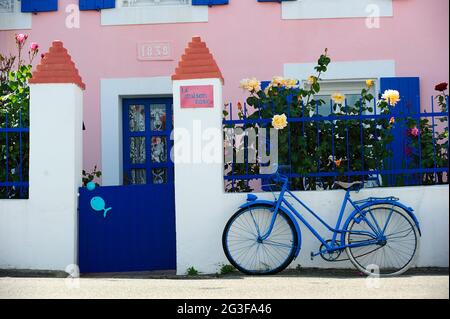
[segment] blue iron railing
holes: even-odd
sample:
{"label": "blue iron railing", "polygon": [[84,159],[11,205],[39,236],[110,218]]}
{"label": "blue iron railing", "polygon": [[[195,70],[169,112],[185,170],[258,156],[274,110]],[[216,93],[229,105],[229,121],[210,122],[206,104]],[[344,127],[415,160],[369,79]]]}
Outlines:
{"label": "blue iron railing", "polygon": [[0,199],[24,199],[28,198],[28,191],[29,185],[28,180],[29,158],[29,137],[28,116],[28,112],[22,114],[22,110],[13,115],[7,113],[3,114],[0,113]]}
{"label": "blue iron railing", "polygon": [[[434,96],[431,100],[431,110],[420,110],[420,103],[409,103],[405,100],[388,114],[377,112],[377,102],[373,101],[372,113],[349,114],[347,101],[343,107],[344,112],[337,113],[331,101],[328,115],[320,114],[318,105],[313,115],[305,116],[303,109],[300,116],[291,116],[290,101],[288,101],[286,113],[288,120],[284,139],[285,144],[280,142],[279,149],[286,145],[288,149],[279,159],[279,164],[289,168],[285,173],[290,179],[291,189],[306,190],[331,189],[336,180],[351,182],[357,180],[363,181],[366,187],[428,185],[447,184],[449,167],[448,156],[448,134],[449,128],[448,95],[446,105],[437,112]],[[261,157],[254,145],[249,145],[248,133],[240,136],[225,137],[225,143],[231,144],[233,152],[232,160],[225,163],[225,188],[227,192],[245,192],[274,189],[264,185],[269,184],[268,175],[260,174],[260,167],[265,165],[258,161]],[[230,102],[225,108],[223,123],[224,130],[230,128],[240,128],[244,130],[251,128],[258,130],[271,127],[272,118],[263,118],[260,111],[242,104],[237,111]],[[373,145],[370,138],[380,140],[382,135],[391,142],[381,143],[385,151],[382,159],[369,159],[365,152],[372,152]],[[324,160],[324,156],[298,158],[299,154],[305,154],[305,142],[313,152],[320,152],[327,148],[330,160]],[[375,125],[376,129],[367,128],[366,124],[370,122],[387,122],[395,120],[389,132]],[[301,164],[301,160],[316,163],[306,172],[300,165],[293,165],[293,161]],[[338,139],[335,131],[340,123],[345,126],[345,134]],[[338,166],[337,149],[344,149],[344,162]],[[309,137],[304,126],[315,127],[315,134],[309,129]],[[256,163],[248,160],[255,151],[256,155]],[[242,156],[241,151],[245,162],[238,162],[237,158]],[[372,130],[368,140],[367,130]],[[411,105],[417,105],[417,109],[411,109]],[[266,144],[271,143],[266,136]],[[323,134],[327,129],[329,135]]]}

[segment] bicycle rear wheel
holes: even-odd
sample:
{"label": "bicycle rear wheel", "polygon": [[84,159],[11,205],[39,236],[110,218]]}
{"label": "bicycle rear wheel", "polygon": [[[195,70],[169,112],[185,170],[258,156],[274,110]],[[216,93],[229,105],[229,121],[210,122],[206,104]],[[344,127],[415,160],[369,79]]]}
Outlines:
{"label": "bicycle rear wheel", "polygon": [[[419,235],[414,223],[406,212],[399,208],[390,206],[380,205],[368,207],[367,210],[366,219],[357,217],[352,219],[348,225],[345,240],[345,245],[358,244],[373,240],[376,236],[374,228],[384,230],[384,237],[375,244],[358,247],[347,247],[346,251],[352,263],[362,272],[368,275],[373,275],[375,272],[381,276],[396,276],[401,274],[408,270],[412,263],[418,249]],[[364,235],[360,232],[368,232]],[[372,236],[368,235],[372,232]]]}
{"label": "bicycle rear wheel", "polygon": [[252,206],[241,210],[234,214],[228,222],[223,232],[222,241],[224,251],[227,258],[232,265],[240,271],[246,274],[255,275],[266,275],[278,273],[287,267],[295,257],[295,250],[298,244],[298,235],[295,227],[291,219],[284,212],[279,211],[275,221],[273,229],[269,237],[261,241],[260,236],[266,234],[270,226],[273,215],[273,207],[260,205],[258,206]]}

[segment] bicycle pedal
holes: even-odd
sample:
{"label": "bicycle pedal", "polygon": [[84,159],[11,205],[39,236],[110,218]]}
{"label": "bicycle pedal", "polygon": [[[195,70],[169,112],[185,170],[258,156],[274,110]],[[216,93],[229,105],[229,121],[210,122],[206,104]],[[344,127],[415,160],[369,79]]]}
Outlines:
{"label": "bicycle pedal", "polygon": [[310,255],[311,261],[313,261],[315,256],[314,257],[314,252],[311,251]]}

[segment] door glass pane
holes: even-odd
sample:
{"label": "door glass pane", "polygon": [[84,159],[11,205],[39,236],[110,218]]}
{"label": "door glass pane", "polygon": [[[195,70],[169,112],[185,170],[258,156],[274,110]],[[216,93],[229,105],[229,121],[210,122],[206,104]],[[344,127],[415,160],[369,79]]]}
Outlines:
{"label": "door glass pane", "polygon": [[134,164],[144,164],[146,161],[146,154],[145,137],[131,137],[130,140],[130,155],[131,163]]}
{"label": "door glass pane", "polygon": [[144,169],[132,169],[131,172],[131,184],[146,184],[146,170]]}
{"label": "door glass pane", "polygon": [[143,105],[130,105],[129,110],[129,127],[131,132],[141,132],[145,131],[145,109]]}
{"label": "door glass pane", "polygon": [[162,163],[167,161],[167,150],[166,143],[167,145],[166,137],[162,137],[158,136],[159,137],[153,137],[152,140],[151,154],[152,158],[152,162],[157,163]]}
{"label": "door glass pane", "polygon": [[157,169],[152,169],[152,174],[153,184],[163,184],[167,183],[167,170],[164,168],[155,168]]}
{"label": "door glass pane", "polygon": [[166,108],[165,104],[154,104],[150,105],[151,127],[152,132],[153,131],[165,131],[166,129]]}

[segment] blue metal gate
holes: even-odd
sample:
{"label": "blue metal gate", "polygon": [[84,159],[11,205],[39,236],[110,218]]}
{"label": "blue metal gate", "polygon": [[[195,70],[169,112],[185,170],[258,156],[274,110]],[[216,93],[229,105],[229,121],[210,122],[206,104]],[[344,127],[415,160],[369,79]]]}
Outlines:
{"label": "blue metal gate", "polygon": [[173,163],[170,157],[172,123],[172,99],[168,98],[161,99],[128,99],[123,101],[123,142],[124,148],[123,164],[124,186],[96,187],[93,191],[86,188],[80,189],[79,206],[79,264],[81,273],[165,270],[176,269],[175,205],[173,175]]}

